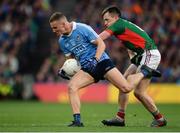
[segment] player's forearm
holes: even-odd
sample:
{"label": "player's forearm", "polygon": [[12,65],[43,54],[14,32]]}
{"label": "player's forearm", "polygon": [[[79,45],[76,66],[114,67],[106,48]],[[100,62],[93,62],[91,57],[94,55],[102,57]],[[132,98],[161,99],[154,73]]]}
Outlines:
{"label": "player's forearm", "polygon": [[127,50],[128,52],[129,58],[131,59],[136,55],[133,51],[129,50]]}
{"label": "player's forearm", "polygon": [[99,34],[99,35],[102,40],[105,40],[111,36],[111,34],[106,31],[104,31]]}
{"label": "player's forearm", "polygon": [[100,59],[102,55],[105,50],[106,47],[103,40],[100,38],[98,38],[97,41],[97,50],[95,56],[97,60],[101,60]]}

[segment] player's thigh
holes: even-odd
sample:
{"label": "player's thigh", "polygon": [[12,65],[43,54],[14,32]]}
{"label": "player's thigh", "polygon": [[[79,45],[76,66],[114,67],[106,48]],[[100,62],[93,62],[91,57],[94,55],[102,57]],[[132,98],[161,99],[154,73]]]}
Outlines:
{"label": "player's thigh", "polygon": [[[132,74],[136,73],[137,69],[137,66],[133,64],[130,64],[129,67],[128,67],[123,75],[127,80],[127,77]],[[123,93],[120,89],[121,94],[120,92],[120,97],[123,98],[128,96],[128,94],[127,93]]]}
{"label": "player's thigh", "polygon": [[87,86],[93,83],[94,83],[94,78],[92,76],[85,72],[81,70],[75,74],[70,81],[68,85],[69,90],[70,89],[73,89],[75,91],[82,88]]}
{"label": "player's thigh", "polygon": [[143,78],[135,89],[135,93],[145,93],[147,91],[149,84],[150,86],[151,79],[147,78],[144,78],[144,80]]}
{"label": "player's thigh", "polygon": [[118,88],[120,88],[118,89],[122,88],[120,89],[127,88],[129,87],[129,85],[127,81],[121,73],[115,66],[114,68],[110,70],[106,73],[104,77],[114,85]]}
{"label": "player's thigh", "polygon": [[135,74],[137,70],[137,66],[133,64],[129,64],[131,65],[128,67],[123,75],[126,79],[130,74]]}

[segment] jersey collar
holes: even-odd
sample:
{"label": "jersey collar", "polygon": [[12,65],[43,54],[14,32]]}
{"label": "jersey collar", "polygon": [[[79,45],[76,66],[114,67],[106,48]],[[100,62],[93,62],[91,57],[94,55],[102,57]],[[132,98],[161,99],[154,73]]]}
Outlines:
{"label": "jersey collar", "polygon": [[76,29],[76,22],[72,21],[72,28],[71,32],[67,35],[68,37],[71,36],[72,32]]}

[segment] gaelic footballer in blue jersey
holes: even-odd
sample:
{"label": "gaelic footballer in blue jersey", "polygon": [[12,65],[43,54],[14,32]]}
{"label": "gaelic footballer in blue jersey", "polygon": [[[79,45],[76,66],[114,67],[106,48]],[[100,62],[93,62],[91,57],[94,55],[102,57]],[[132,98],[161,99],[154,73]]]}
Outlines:
{"label": "gaelic footballer in blue jersey", "polygon": [[114,85],[121,91],[125,93],[129,92],[132,88],[131,86],[123,76],[114,65],[105,51],[105,46],[104,42],[91,27],[85,24],[73,22],[69,22],[65,16],[60,12],[57,12],[51,15],[49,22],[53,32],[58,36],[59,36],[59,45],[60,47],[67,59],[73,57],[74,57],[80,62],[82,69],[75,74],[70,80],[68,84],[68,91],[70,102],[72,108],[74,119],[74,121],[68,126],[73,126],[82,127],[83,125],[81,121],[80,114],[80,101],[78,93],[78,90],[102,79],[106,79],[112,83]]}

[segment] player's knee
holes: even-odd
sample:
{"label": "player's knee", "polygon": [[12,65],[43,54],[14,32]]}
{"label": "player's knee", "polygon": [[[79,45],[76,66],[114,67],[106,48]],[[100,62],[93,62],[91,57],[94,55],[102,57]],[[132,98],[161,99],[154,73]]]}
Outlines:
{"label": "player's knee", "polygon": [[134,96],[139,99],[142,97],[143,97],[143,93],[140,91],[135,89],[134,92]]}
{"label": "player's knee", "polygon": [[68,92],[71,93],[76,93],[78,91],[78,87],[74,84],[73,83],[69,83],[68,86]]}

